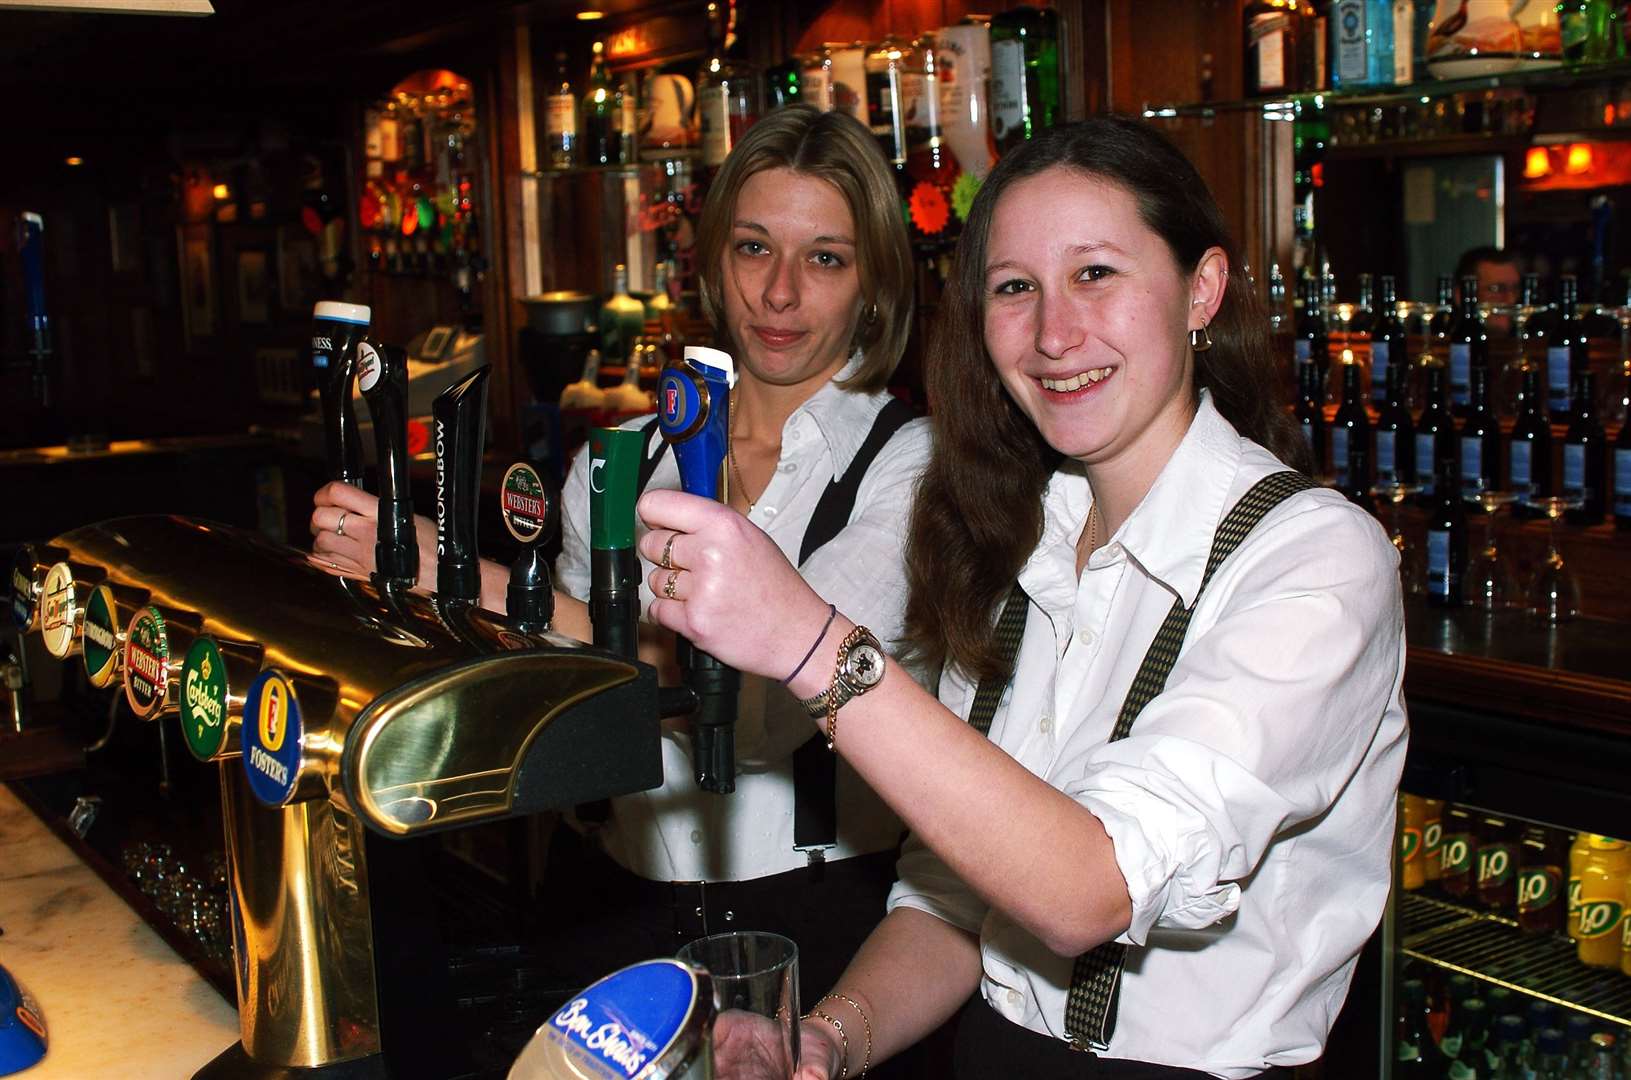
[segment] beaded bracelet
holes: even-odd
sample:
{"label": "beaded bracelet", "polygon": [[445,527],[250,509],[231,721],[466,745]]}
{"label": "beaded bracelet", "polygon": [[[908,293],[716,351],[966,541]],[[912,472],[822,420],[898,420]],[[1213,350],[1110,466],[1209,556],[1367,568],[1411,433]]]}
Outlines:
{"label": "beaded bracelet", "polygon": [[[830,991],[822,1000],[829,998],[840,1000],[850,1005],[861,1018],[866,1039],[864,1060],[861,1070],[857,1075],[857,1080],[865,1076],[870,1066],[873,1043],[869,1019],[865,1011],[857,1001],[846,995]],[[847,1069],[847,1042],[846,1044],[846,1071]]]}
{"label": "beaded bracelet", "polygon": [[838,1080],[846,1080],[848,1073],[848,1048],[847,1035],[840,1021],[818,1008],[813,1008],[805,1014],[804,1019],[815,1017],[825,1021],[837,1031],[841,1041],[843,1059]]}

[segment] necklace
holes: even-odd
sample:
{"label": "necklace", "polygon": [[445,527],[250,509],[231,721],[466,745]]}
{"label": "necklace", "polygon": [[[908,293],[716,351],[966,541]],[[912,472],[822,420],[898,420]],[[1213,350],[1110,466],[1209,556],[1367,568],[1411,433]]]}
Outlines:
{"label": "necklace", "polygon": [[734,451],[734,429],[736,418],[736,393],[732,391],[729,398],[729,413],[727,427],[727,458],[732,478],[748,505],[748,515],[752,514],[756,502],[748,497],[746,485],[742,478]]}
{"label": "necklace", "polygon": [[1098,522],[1097,502],[1090,507],[1087,523],[1087,545],[1086,553],[1089,557],[1096,550],[1097,544]]}

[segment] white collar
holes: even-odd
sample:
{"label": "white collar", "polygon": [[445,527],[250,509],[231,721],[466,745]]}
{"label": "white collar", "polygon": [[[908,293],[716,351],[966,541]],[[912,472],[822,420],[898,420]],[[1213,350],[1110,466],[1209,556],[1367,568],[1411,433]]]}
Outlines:
{"label": "white collar", "polygon": [[[1215,532],[1226,510],[1225,504],[1241,462],[1244,439],[1213,405],[1210,392],[1203,389],[1194,419],[1180,444],[1142,500],[1089,564],[1114,556],[1106,551],[1115,545],[1135,559],[1153,579],[1161,582],[1189,607],[1196,602]],[[1044,498],[1044,523],[1041,539],[1019,576],[1028,594],[1041,606],[1055,610],[1072,604],[1076,585],[1074,572],[1061,577],[1060,566],[1075,567],[1075,550],[1093,497],[1080,463],[1066,460],[1050,479]]]}

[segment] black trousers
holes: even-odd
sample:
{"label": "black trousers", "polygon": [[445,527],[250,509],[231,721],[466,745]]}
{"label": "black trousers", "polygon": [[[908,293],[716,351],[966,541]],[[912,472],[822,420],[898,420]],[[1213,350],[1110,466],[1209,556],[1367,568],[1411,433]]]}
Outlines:
{"label": "black trousers", "polygon": [[1101,1057],[1071,1049],[1064,1041],[1034,1032],[1001,1016],[976,992],[959,1013],[953,1059],[953,1080],[1010,1080],[1021,1077],[1034,1080],[1210,1080],[1210,1073],[1139,1061]]}

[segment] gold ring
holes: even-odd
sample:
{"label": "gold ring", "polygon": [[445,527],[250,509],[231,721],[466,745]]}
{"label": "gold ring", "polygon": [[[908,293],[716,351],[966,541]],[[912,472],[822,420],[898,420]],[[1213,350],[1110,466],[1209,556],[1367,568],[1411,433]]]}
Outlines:
{"label": "gold ring", "polygon": [[675,589],[680,570],[678,569],[671,569],[662,591],[664,597],[671,600],[675,599]]}
{"label": "gold ring", "polygon": [[343,510],[336,524],[336,534],[340,537],[344,537],[344,524],[349,512]]}
{"label": "gold ring", "polygon": [[674,533],[669,538],[666,543],[661,556],[660,565],[663,569],[670,570],[674,569],[671,557],[674,543],[677,538],[678,534]]}

